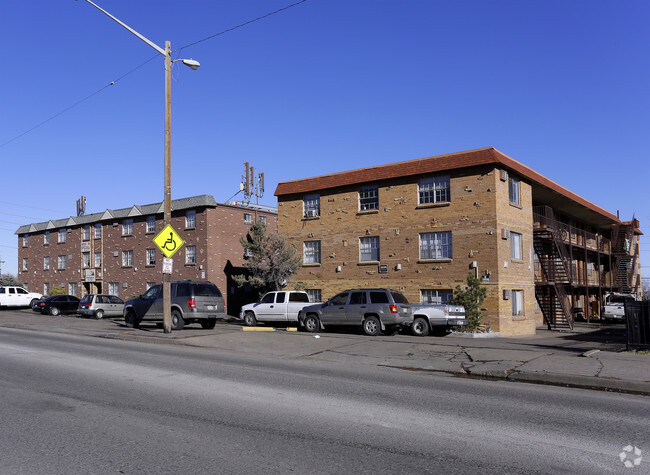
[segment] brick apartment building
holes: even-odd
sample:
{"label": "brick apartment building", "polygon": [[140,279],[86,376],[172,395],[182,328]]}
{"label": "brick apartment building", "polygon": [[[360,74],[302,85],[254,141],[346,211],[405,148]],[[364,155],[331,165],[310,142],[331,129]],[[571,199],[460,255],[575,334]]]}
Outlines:
{"label": "brick apartment building", "polygon": [[533,334],[537,326],[545,322],[551,327],[572,326],[575,313],[581,311],[588,318],[594,317],[605,293],[611,291],[638,291],[640,283],[639,224],[637,220],[624,223],[611,213],[591,203],[493,148],[481,149],[378,166],[279,183],[275,194],[278,198],[278,232],[303,251],[303,265],[295,280],[306,286],[313,299],[326,299],[347,288],[368,287],[388,287],[401,290],[411,302],[446,302],[457,285],[465,283],[468,272],[474,272],[488,291],[483,306],[484,322],[503,335]]}
{"label": "brick apartment building", "polygon": [[[125,299],[143,293],[149,286],[162,281],[162,255],[152,240],[163,228],[163,203],[156,203],[67,218],[21,226],[16,232],[18,236],[18,278],[32,290],[47,294],[53,286],[62,286],[66,292],[79,297],[89,293],[109,293]],[[193,279],[212,281],[222,290],[229,314],[237,313],[240,306],[254,299],[232,283],[231,276],[243,272],[244,251],[238,239],[246,235],[252,223],[258,220],[265,221],[270,232],[277,232],[277,213],[269,208],[231,204],[217,204],[211,195],[202,195],[172,201],[172,226],[186,244],[174,255],[173,280]]]}

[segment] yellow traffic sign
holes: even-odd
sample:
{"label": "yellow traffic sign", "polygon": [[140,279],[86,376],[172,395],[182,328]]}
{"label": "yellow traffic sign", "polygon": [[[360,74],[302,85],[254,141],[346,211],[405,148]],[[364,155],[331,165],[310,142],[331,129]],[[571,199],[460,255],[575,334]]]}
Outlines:
{"label": "yellow traffic sign", "polygon": [[184,242],[170,224],[169,224],[152,240],[164,255],[165,257],[170,258],[183,246]]}

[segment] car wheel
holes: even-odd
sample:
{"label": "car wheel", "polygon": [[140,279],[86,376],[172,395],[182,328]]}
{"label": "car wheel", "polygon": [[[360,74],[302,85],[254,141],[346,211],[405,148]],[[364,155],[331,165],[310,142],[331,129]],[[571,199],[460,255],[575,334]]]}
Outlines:
{"label": "car wheel", "polygon": [[315,315],[309,315],[305,318],[304,323],[304,327],[307,332],[315,332],[319,331],[321,327],[320,324],[319,318]]}
{"label": "car wheel", "polygon": [[98,319],[102,319],[104,315],[104,311],[102,310],[97,310],[95,313],[95,318]]}
{"label": "car wheel", "polygon": [[363,329],[366,334],[370,336],[376,336],[380,334],[381,330],[381,326],[380,322],[378,318],[373,316],[368,316],[363,322]]}
{"label": "car wheel", "polygon": [[125,316],[125,323],[128,328],[138,328],[139,326],[135,312],[133,310],[129,310]]}
{"label": "car wheel", "polygon": [[172,330],[180,330],[184,328],[185,322],[181,314],[178,310],[172,310],[171,315],[171,326]]}
{"label": "car wheel", "polygon": [[414,321],[411,327],[412,334],[416,336],[427,336],[429,333],[429,325],[425,318],[418,317]]}
{"label": "car wheel", "polygon": [[245,313],[244,318],[244,323],[248,326],[254,326],[257,324],[257,320],[254,314],[254,313],[249,311]]}
{"label": "car wheel", "polygon": [[203,329],[214,329],[216,324],[216,319],[209,319],[207,320],[202,320],[200,323]]}
{"label": "car wheel", "polygon": [[49,311],[50,315],[54,316],[58,316],[60,314],[60,310],[56,307],[51,307]]}

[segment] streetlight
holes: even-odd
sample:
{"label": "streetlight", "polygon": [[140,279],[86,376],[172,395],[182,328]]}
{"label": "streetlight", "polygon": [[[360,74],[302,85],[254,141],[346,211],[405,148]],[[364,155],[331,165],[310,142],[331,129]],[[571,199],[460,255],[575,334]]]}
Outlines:
{"label": "streetlight", "polygon": [[[173,62],[171,58],[171,45],[170,41],[165,41],[165,49],[161,48],[97,5],[89,0],[84,0],[102,12],[129,31],[153,48],[165,57],[165,123],[164,146],[164,222],[165,226],[171,223],[171,152],[170,148],[171,136],[171,68]],[[167,273],[163,273],[163,327],[165,333],[171,333],[171,303],[170,288],[171,274]],[[195,71],[201,65],[198,61],[191,59],[181,59],[180,61]]]}

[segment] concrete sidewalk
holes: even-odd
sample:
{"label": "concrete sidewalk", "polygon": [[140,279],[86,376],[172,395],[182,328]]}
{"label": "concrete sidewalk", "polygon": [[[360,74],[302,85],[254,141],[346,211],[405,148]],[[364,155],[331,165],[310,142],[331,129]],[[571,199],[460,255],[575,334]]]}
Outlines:
{"label": "concrete sidewalk", "polygon": [[236,320],[219,322],[214,330],[204,330],[194,325],[168,335],[153,325],[146,325],[139,329],[125,328],[123,320],[96,320],[67,316],[53,317],[36,314],[28,310],[13,311],[1,310],[0,315],[0,327],[56,332],[152,343],[173,344],[217,349],[221,351],[247,354],[252,356],[312,360],[335,363],[350,363],[389,367],[415,371],[441,372],[466,377],[514,381],[606,390],[650,395],[650,355],[625,352],[625,328],[621,325],[578,324],[573,332],[552,332],[540,328],[534,336],[511,338],[474,338],[461,334],[453,334],[444,338],[401,335],[372,337],[343,331],[314,334],[290,331],[286,328],[273,331],[243,331],[244,327]]}

